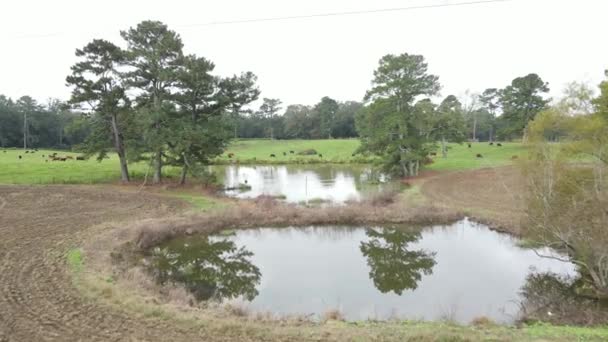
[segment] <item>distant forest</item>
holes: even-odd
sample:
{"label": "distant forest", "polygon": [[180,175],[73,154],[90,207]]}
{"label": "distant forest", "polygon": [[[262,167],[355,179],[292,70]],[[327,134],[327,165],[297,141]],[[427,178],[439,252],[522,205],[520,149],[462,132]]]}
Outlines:
{"label": "distant forest", "polygon": [[[279,99],[265,98],[258,109],[244,111],[236,117],[230,116],[225,117],[233,127],[233,136],[239,138],[308,139],[357,138],[356,116],[361,113],[365,106],[363,102],[353,101],[339,102],[329,97],[323,97],[316,105],[291,104],[284,107]],[[28,147],[68,149],[76,147],[84,142],[92,130],[92,116],[72,109],[68,104],[57,99],[51,99],[44,103],[39,103],[30,96],[23,96],[15,100],[0,94],[0,147],[24,147],[24,137]],[[457,99],[457,107],[465,121],[468,140],[488,141],[518,138],[521,134],[521,129],[512,121],[502,117],[501,90],[491,88],[478,95],[469,93],[463,99]]]}

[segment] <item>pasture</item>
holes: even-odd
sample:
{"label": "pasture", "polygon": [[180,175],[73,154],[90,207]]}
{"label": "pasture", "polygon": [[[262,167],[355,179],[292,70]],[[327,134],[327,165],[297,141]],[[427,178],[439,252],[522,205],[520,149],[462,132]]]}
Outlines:
{"label": "pasture", "polygon": [[[60,151],[40,150],[34,153],[26,153],[21,149],[0,150],[0,184],[84,184],[116,182],[119,178],[118,157],[111,152],[106,159],[100,162],[93,158],[86,160],[75,160],[79,153]],[[321,163],[372,163],[376,158],[357,155],[351,156],[359,146],[359,141],[355,139],[309,140],[274,140],[253,139],[249,140],[236,140],[223,155],[213,161],[217,164],[237,163],[244,164],[298,164]],[[503,147],[491,146],[486,143],[474,143],[470,149],[464,144],[449,144],[448,158],[442,158],[439,150],[433,158],[433,163],[424,167],[430,170],[445,171],[466,170],[507,165],[512,163],[512,156],[522,157],[525,153],[525,147],[519,143],[503,143]],[[129,171],[132,179],[142,180],[150,167],[144,162],[129,164]],[[179,169],[166,166],[163,171],[168,179],[178,177]],[[48,156],[55,152],[58,156],[74,158],[64,161],[49,161]],[[323,155],[298,155],[297,153],[309,149],[313,149]],[[483,158],[477,158],[475,154],[481,154]],[[228,157],[229,152],[233,154],[232,158]],[[276,157],[269,157],[272,153]]]}
{"label": "pasture", "polygon": [[[523,144],[516,142],[501,142],[502,146],[490,145],[486,142],[479,142],[477,143],[472,143],[470,148],[465,144],[449,144],[448,157],[443,159],[440,151],[437,151],[437,156],[433,157],[434,161],[432,164],[425,166],[427,170],[448,171],[467,170],[508,165],[513,162],[513,156],[517,156],[518,160],[526,155],[526,148]],[[483,156],[478,159],[477,154]]]}
{"label": "pasture", "polygon": [[[360,155],[353,155],[360,145],[360,141],[356,139],[307,140],[280,140],[258,139],[241,139],[233,141],[223,155],[216,159],[218,163],[238,162],[242,164],[288,164],[327,163],[366,163],[372,161],[373,158]],[[314,150],[319,154],[305,155],[297,154],[306,150]]]}

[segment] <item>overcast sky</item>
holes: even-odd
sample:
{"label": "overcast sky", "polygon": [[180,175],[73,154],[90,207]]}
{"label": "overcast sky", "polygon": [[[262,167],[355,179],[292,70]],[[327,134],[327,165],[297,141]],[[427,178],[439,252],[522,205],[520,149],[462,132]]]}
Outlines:
{"label": "overcast sky", "polygon": [[263,97],[279,98],[286,104],[314,104],[324,95],[340,100],[361,100],[367,90],[380,57],[389,53],[423,54],[427,60],[430,72],[439,76],[443,95],[461,95],[466,89],[477,93],[488,87],[504,87],[515,77],[534,72],[550,83],[552,96],[560,95],[565,83],[576,80],[597,84],[604,78],[603,70],[608,68],[608,50],[606,27],[608,0],[525,0],[342,16],[219,25],[203,25],[212,22],[325,13],[466,2],[475,0],[311,0],[304,1],[262,0],[185,1],[119,0],[88,1],[79,0],[13,0],[4,2],[0,14],[0,94],[16,97],[27,94],[41,101],[53,97],[68,100],[70,91],[64,84],[71,65],[75,62],[74,51],[95,38],[104,38],[124,46],[118,32],[147,19],[163,21],[182,36],[186,52],[207,57],[215,63],[217,74],[222,75],[251,71],[258,75]]}

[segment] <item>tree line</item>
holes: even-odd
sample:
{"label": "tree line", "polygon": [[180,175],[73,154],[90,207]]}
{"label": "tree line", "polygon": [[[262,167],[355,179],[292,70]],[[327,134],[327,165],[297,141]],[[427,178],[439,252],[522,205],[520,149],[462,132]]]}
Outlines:
{"label": "tree line", "polygon": [[258,110],[250,112],[237,118],[236,128],[235,137],[246,138],[299,139],[315,139],[352,138],[358,136],[355,126],[355,115],[363,107],[363,103],[354,101],[340,102],[326,96],[313,106],[297,104],[288,106],[282,111],[282,102],[278,99],[264,98],[262,104]]}
{"label": "tree line", "polygon": [[69,110],[66,104],[56,99],[51,99],[45,104],[40,104],[29,96],[23,96],[15,100],[0,94],[0,147],[4,148],[8,147],[39,148],[51,148],[64,149],[82,143],[90,132],[87,123],[80,114]]}

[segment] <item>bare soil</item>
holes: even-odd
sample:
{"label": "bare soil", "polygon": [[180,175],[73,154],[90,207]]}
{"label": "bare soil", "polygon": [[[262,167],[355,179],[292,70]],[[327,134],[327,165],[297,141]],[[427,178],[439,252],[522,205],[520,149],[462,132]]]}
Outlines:
{"label": "bare soil", "polygon": [[440,206],[464,212],[476,220],[489,225],[498,230],[519,235],[521,221],[524,215],[524,205],[522,196],[524,189],[523,179],[518,168],[506,167],[481,169],[472,171],[465,171],[433,174],[412,182],[421,186],[422,194],[435,206]]}
{"label": "bare soil", "polygon": [[58,186],[0,186],[0,196],[3,206],[0,211],[0,341],[165,341],[200,340],[205,335],[200,331],[193,331],[156,318],[140,318],[92,300],[87,300],[72,284],[72,277],[66,265],[66,252],[72,248],[79,246],[88,227],[110,220],[128,220],[145,217],[155,217],[175,213],[186,205],[180,201],[148,194],[108,187]]}

